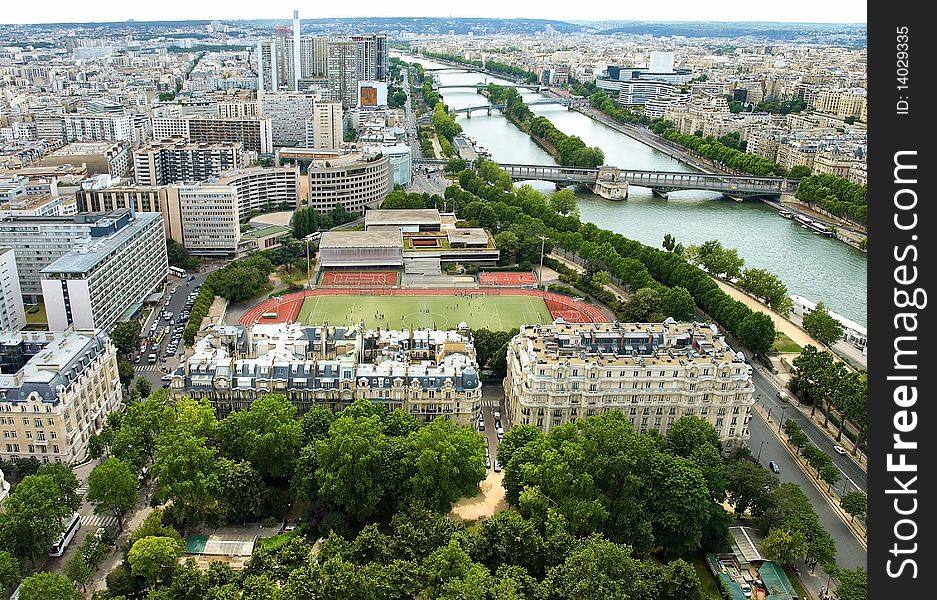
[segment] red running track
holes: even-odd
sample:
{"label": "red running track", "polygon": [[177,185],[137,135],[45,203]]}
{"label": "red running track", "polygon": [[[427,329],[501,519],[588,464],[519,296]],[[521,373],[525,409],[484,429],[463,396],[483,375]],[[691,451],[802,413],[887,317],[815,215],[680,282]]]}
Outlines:
{"label": "red running track", "polygon": [[327,286],[353,286],[357,287],[385,285],[396,286],[398,279],[398,273],[393,271],[327,271],[322,274],[320,285]]}
{"label": "red running track", "polygon": [[[474,290],[462,291],[450,289],[414,289],[381,288],[377,289],[317,289],[291,293],[264,301],[256,305],[243,314],[239,321],[241,325],[282,323],[295,322],[306,297],[359,295],[366,296],[392,295],[399,296],[443,296],[468,295],[479,296],[518,295],[542,297],[553,318],[561,317],[568,322],[595,323],[610,322],[610,318],[597,307],[554,292],[510,288],[495,290]],[[268,313],[276,313],[277,317],[269,318],[262,317]]]}

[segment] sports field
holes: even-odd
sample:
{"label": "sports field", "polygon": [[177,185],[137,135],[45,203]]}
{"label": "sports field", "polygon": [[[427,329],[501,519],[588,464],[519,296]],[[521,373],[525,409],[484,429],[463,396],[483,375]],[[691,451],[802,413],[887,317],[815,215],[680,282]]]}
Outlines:
{"label": "sports field", "polygon": [[368,328],[422,328],[455,329],[462,320],[472,328],[483,328],[506,331],[526,323],[552,323],[553,319],[542,298],[535,296],[480,296],[472,298],[457,295],[435,296],[352,296],[331,295],[306,297],[304,301],[297,320],[305,324],[320,324],[327,321],[331,324],[352,324],[363,320]]}

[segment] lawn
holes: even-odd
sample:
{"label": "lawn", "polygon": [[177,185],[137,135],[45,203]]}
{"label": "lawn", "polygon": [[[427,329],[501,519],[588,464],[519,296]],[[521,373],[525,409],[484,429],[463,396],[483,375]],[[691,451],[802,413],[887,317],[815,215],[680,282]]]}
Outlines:
{"label": "lawn", "polygon": [[28,305],[26,308],[26,320],[27,324],[39,324],[44,325],[48,323],[44,304],[40,303],[33,305]]}
{"label": "lawn", "polygon": [[552,323],[553,319],[543,300],[535,296],[483,296],[471,299],[459,296],[316,296],[306,298],[300,311],[298,321],[305,324],[320,324],[326,321],[334,325],[356,323],[363,320],[368,328],[424,328],[455,329],[463,320],[472,328],[483,328],[506,331],[526,323]]}
{"label": "lawn", "polygon": [[781,332],[777,332],[775,341],[770,350],[770,352],[794,352],[798,353],[802,351],[802,348],[792,340],[785,334]]}
{"label": "lawn", "polygon": [[710,598],[714,600],[721,598],[721,591],[708,566],[705,558],[702,552],[697,552],[690,556],[680,557],[693,566],[700,581],[702,590],[705,598]]}

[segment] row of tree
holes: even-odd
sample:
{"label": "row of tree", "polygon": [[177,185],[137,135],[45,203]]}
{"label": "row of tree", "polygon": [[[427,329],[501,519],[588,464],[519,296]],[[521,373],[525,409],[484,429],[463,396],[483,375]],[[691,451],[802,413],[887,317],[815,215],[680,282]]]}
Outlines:
{"label": "row of tree", "polygon": [[527,83],[536,83],[540,80],[537,74],[524,68],[518,67],[497,61],[489,60],[484,63],[480,60],[471,59],[467,59],[461,56],[447,53],[427,51],[425,49],[423,53],[426,57],[444,60],[478,68],[484,68],[492,72],[522,79]]}
{"label": "row of tree", "polygon": [[860,186],[853,183],[844,178],[826,174],[808,176],[800,181],[795,197],[812,206],[818,206],[829,213],[864,224],[867,222],[867,186]]}
{"label": "row of tree", "polygon": [[490,101],[495,104],[505,103],[505,114],[513,121],[532,135],[552,145],[559,154],[559,161],[563,166],[596,167],[604,163],[604,154],[600,148],[587,146],[579,136],[569,136],[558,129],[545,117],[535,115],[524,102],[522,97],[516,88],[489,84],[487,89]]}
{"label": "row of tree", "polygon": [[758,176],[785,176],[785,170],[775,163],[760,156],[743,152],[725,145],[712,136],[705,137],[680,133],[673,122],[659,118],[650,121],[649,126],[653,132],[668,140],[683,146],[693,151],[700,156],[720,163],[731,169]]}
{"label": "row of tree", "polygon": [[524,226],[529,234],[548,236],[548,246],[558,245],[587,265],[591,260],[600,267],[592,270],[606,272],[630,292],[643,288],[682,287],[688,291],[698,306],[738,339],[744,346],[756,353],[766,353],[774,343],[776,332],[772,319],[766,314],[753,311],[743,303],[728,296],[706,272],[675,253],[653,248],[589,223],[581,223],[576,216],[559,214],[537,196],[490,185],[475,173],[467,170],[459,174],[460,185],[447,188],[446,195],[460,215],[464,215],[463,208],[476,201],[478,220],[496,232],[517,224]]}
{"label": "row of tree", "polygon": [[[854,441],[853,452],[866,442],[867,430],[868,378],[864,371],[852,371],[829,351],[819,351],[814,345],[807,345],[793,363],[793,376],[788,384],[790,388],[803,402],[812,405],[811,417],[819,406],[824,415],[824,428],[832,417],[838,419],[837,441],[841,440],[847,420],[857,427],[859,435]],[[834,409],[840,414],[837,418],[831,413]]]}
{"label": "row of tree", "polygon": [[292,230],[292,236],[296,239],[300,240],[311,233],[330,229],[355,220],[359,217],[358,213],[348,211],[343,204],[338,203],[331,211],[321,213],[312,207],[301,208],[295,211],[289,223]]}
{"label": "row of tree", "polygon": [[168,262],[170,266],[178,267],[190,271],[199,270],[201,261],[198,258],[191,256],[182,244],[170,238],[166,238]]}

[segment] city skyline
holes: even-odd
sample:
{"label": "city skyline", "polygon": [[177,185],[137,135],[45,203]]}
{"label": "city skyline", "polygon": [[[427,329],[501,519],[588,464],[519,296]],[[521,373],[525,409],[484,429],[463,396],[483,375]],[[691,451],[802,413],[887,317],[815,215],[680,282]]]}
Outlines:
{"label": "city skyline", "polygon": [[79,5],[61,0],[49,0],[41,12],[27,4],[14,4],[6,8],[2,21],[6,24],[26,24],[143,21],[276,19],[289,17],[293,10],[299,10],[301,18],[402,17],[455,18],[528,18],[570,21],[665,21],[825,23],[866,23],[867,9],[865,2],[845,1],[818,3],[807,0],[792,0],[782,5],[761,6],[738,0],[705,5],[691,0],[675,0],[666,5],[620,6],[597,5],[592,11],[579,5],[557,3],[545,11],[542,4],[526,0],[508,6],[488,0],[454,6],[449,12],[440,12],[438,3],[422,0],[415,0],[402,6],[386,3],[364,3],[352,15],[344,5],[318,6],[314,11],[293,0],[276,0],[259,5],[254,3],[209,1],[196,5],[178,0],[167,0],[156,6],[117,7],[111,4],[93,5]]}

